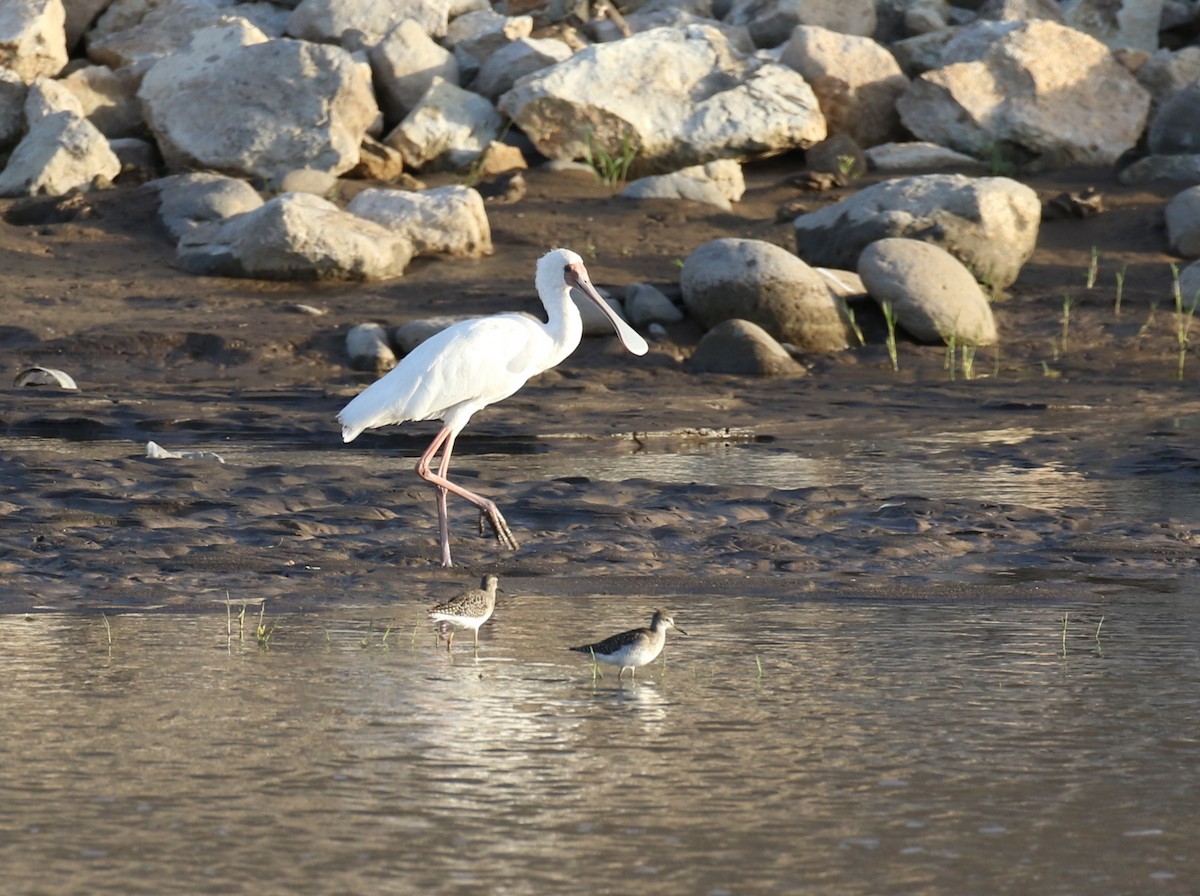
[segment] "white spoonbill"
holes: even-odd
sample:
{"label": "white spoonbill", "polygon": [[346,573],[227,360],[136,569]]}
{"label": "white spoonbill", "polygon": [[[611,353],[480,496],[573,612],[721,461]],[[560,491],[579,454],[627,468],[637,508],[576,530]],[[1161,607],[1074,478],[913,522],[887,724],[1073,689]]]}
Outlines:
{"label": "white spoonbill", "polygon": [[[597,305],[609,318],[626,349],[637,356],[648,352],[648,344],[611,309],[592,285],[580,255],[561,247],[541,257],[536,266],[536,287],[549,319],[545,324],[519,313],[505,313],[461,322],[443,330],[414,348],[397,366],[350,401],[338,415],[344,441],[348,443],[365,430],[409,421],[442,420],[443,426],[417,462],[416,473],[436,488],[442,567],[452,567],[447,510],[447,493],[452,492],[477,506],[503,546],[514,550],[519,547],[496,504],[447,478],[454,441],[475,412],[518,391],[529,378],[559,364],[580,345],[583,321],[569,294],[574,288]],[[435,473],[430,465],[440,449],[442,455]]]}

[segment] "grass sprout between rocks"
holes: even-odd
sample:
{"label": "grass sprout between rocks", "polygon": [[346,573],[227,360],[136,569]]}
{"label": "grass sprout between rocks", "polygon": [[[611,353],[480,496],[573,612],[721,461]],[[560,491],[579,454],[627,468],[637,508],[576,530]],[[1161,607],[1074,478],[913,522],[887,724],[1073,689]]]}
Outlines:
{"label": "grass sprout between rocks", "polygon": [[596,178],[600,182],[612,187],[625,181],[637,154],[637,150],[628,134],[623,134],[619,151],[614,154],[608,147],[598,142],[590,130],[587,135],[587,143],[584,153],[585,162],[591,167]]}

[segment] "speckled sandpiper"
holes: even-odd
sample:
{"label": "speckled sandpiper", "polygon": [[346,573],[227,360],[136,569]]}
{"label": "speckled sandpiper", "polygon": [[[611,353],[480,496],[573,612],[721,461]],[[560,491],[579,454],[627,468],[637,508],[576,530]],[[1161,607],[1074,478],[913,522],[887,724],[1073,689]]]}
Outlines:
{"label": "speckled sandpiper", "polygon": [[655,610],[649,628],[640,628],[614,635],[596,643],[570,648],[575,651],[592,655],[596,661],[619,667],[618,680],[620,680],[626,668],[630,669],[632,678],[636,676],[636,668],[650,663],[659,656],[664,646],[667,630],[673,628],[685,635],[689,634],[677,626],[669,613],[661,609]]}
{"label": "speckled sandpiper", "polygon": [[447,649],[451,650],[454,635],[457,629],[472,629],[474,633],[474,648],[478,649],[478,629],[493,615],[498,587],[498,577],[494,575],[486,575],[482,578],[481,589],[469,590],[449,601],[435,606],[429,610],[430,618],[442,624],[443,631],[449,629]]}

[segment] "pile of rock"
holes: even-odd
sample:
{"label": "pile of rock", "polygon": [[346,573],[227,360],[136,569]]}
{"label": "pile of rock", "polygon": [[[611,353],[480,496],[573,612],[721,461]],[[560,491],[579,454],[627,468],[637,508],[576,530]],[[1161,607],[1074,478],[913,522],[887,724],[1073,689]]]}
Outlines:
{"label": "pile of rock", "polygon": [[[740,162],[841,140],[859,157],[898,171],[946,158],[1002,165],[1122,164],[1125,180],[1200,177],[1200,48],[1180,45],[1195,37],[1191,7],[1179,0],[991,0],[972,12],[940,0],[660,0],[612,2],[440,0],[3,0],[0,17],[0,196],[59,194],[106,185],[121,176],[153,178],[182,268],[201,273],[273,278],[382,278],[398,276],[418,254],[478,255],[492,251],[487,215],[480,194],[466,186],[432,191],[400,189],[404,170],[494,172],[525,164],[514,142],[547,159],[631,162],[640,178],[624,187],[628,197],[677,197],[729,209],[744,191]],[[797,259],[737,241],[701,247],[684,267],[683,302],[708,327],[727,319],[746,320],[801,351],[841,349],[847,342],[844,298],[824,290],[810,265],[860,270],[870,294],[888,302],[914,336],[986,341],[996,338],[985,295],[962,278],[996,291],[1013,282],[1035,243],[1040,213],[1033,192],[1006,178],[957,176],[897,178],[795,222]],[[1200,202],[1181,195],[1168,218],[1175,251],[1200,256]],[[338,178],[380,182],[344,207],[333,201]],[[793,331],[792,319],[812,321],[813,330]],[[963,305],[931,311],[931,301]],[[1127,165],[1135,146],[1147,153]]]}

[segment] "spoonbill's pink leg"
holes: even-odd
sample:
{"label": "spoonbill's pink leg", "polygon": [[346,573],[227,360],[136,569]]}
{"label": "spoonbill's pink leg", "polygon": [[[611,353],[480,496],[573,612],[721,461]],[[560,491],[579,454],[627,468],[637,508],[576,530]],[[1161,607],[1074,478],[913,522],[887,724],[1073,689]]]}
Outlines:
{"label": "spoonbill's pink leg", "polygon": [[[448,479],[449,465],[456,435],[453,430],[443,427],[419,459],[416,469],[417,474],[438,489],[439,524],[442,541],[442,566],[451,566],[449,544],[448,518],[446,512],[446,492],[452,492],[474,504],[487,519],[501,545],[515,551],[519,546],[498,507],[494,502],[470,491]],[[440,448],[442,454],[437,473],[431,470],[430,463]]]}

